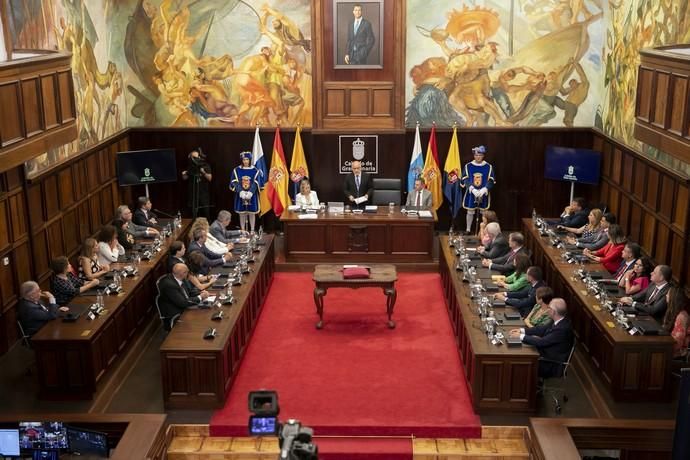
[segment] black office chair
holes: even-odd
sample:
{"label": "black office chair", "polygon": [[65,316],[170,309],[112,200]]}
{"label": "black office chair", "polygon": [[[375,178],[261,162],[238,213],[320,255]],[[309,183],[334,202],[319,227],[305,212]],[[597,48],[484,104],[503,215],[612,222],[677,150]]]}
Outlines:
{"label": "black office chair", "polygon": [[568,396],[565,389],[567,374],[576,347],[576,343],[574,339],[573,344],[568,356],[567,360],[563,362],[551,360],[540,357],[539,361],[554,363],[560,366],[561,372],[557,373],[557,376],[544,379],[538,389],[538,393],[541,393],[545,396],[550,395],[554,402],[554,407],[556,414],[560,415],[562,410],[561,399],[564,404],[568,402]]}
{"label": "black office chair", "polygon": [[168,275],[162,275],[157,279],[156,284],[157,294],[154,301],[158,314],[163,326],[163,329],[167,332],[171,331],[181,314],[177,314],[170,318],[163,316],[159,304],[159,300],[161,293],[159,284],[162,279]]}
{"label": "black office chair", "polygon": [[26,334],[24,329],[20,321],[18,320],[17,319],[17,324],[20,334],[23,345],[27,348],[31,349],[30,336]]}
{"label": "black office chair", "polygon": [[398,206],[401,205],[401,199],[402,181],[398,178],[373,178],[373,196],[372,205],[388,205],[389,203],[393,203]]}

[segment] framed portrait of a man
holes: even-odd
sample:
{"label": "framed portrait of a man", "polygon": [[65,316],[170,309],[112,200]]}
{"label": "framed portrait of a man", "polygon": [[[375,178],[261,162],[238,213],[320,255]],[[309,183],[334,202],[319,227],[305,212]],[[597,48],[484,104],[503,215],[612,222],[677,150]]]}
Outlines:
{"label": "framed portrait of a man", "polygon": [[383,0],[346,1],[340,0],[333,0],[333,29],[334,33],[333,42],[334,68],[339,69],[355,68],[353,69],[383,68],[383,33],[384,11]]}

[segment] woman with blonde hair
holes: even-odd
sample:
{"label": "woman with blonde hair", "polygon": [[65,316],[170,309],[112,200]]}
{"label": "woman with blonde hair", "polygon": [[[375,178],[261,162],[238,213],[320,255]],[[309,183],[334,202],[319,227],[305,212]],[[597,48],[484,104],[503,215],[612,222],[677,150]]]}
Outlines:
{"label": "woman with blonde hair", "polygon": [[233,243],[223,243],[213,236],[210,231],[210,225],[207,219],[203,217],[199,217],[193,221],[189,234],[191,240],[195,230],[199,228],[205,230],[207,234],[207,238],[204,246],[212,252],[216,254],[223,255],[229,252],[233,248]]}
{"label": "woman with blonde hair", "polygon": [[79,278],[86,280],[91,280],[99,278],[110,271],[109,264],[100,265],[98,256],[99,250],[99,245],[97,240],[93,238],[87,238],[83,243],[80,255],[78,259],[79,265]]}
{"label": "woman with blonde hair", "polygon": [[579,236],[583,238],[588,238],[600,231],[602,231],[601,222],[603,214],[601,210],[597,208],[593,208],[588,215],[588,223],[583,226],[578,228],[570,227],[564,227],[564,230]]}

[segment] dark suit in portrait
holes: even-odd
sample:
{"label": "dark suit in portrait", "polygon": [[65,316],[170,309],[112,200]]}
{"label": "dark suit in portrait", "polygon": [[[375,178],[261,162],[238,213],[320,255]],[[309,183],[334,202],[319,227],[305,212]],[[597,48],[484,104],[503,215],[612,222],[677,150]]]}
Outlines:
{"label": "dark suit in portrait", "polygon": [[348,35],[346,49],[346,53],[349,57],[349,65],[363,65],[367,64],[367,59],[375,43],[375,39],[372,27],[370,22],[362,17],[355,31],[355,20],[351,21],[348,25]]}

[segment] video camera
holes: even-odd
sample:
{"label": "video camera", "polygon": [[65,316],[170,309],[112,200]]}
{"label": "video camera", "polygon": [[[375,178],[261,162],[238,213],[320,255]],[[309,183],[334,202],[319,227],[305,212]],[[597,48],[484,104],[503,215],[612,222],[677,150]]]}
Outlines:
{"label": "video camera", "polygon": [[248,408],[251,413],[248,424],[250,436],[278,436],[280,449],[279,460],[318,460],[318,447],[312,443],[313,429],[301,425],[298,420],[290,419],[286,422],[281,424],[278,417],[280,411],[277,392],[269,390],[251,391],[248,396]]}
{"label": "video camera", "polygon": [[[201,146],[191,151],[187,159],[189,160],[187,169],[190,175],[197,176],[201,174],[201,169],[207,165],[206,156],[203,152]],[[198,156],[194,156],[193,153],[194,151],[198,152]]]}

